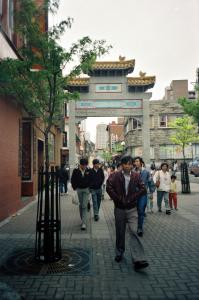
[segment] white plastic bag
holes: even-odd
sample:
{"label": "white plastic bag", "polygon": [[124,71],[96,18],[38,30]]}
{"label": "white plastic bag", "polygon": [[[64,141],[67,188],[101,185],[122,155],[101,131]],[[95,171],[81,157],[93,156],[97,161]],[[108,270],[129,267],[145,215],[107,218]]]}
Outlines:
{"label": "white plastic bag", "polygon": [[72,203],[75,205],[79,205],[79,200],[78,195],[76,191],[73,191],[72,198]]}

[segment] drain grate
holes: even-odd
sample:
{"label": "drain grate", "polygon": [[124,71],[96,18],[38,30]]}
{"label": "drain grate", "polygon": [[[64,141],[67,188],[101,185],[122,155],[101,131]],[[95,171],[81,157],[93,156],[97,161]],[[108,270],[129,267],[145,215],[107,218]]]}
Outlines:
{"label": "drain grate", "polygon": [[60,261],[51,263],[43,263],[39,262],[34,259],[34,249],[27,249],[19,250],[11,254],[11,255],[0,267],[0,275],[23,275],[27,274],[34,275],[44,275],[59,274],[61,273],[67,275],[89,275],[91,267],[91,251],[79,248],[73,248],[71,249],[66,249],[62,250],[62,258]]}

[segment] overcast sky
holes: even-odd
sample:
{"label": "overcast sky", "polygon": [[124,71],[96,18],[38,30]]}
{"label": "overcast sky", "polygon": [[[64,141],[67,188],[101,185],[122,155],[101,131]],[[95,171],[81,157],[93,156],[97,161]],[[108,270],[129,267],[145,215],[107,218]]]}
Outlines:
{"label": "overcast sky", "polygon": [[[97,0],[60,0],[60,8],[56,19],[62,20],[69,16],[75,19],[71,29],[67,30],[61,42],[63,47],[67,47],[81,37],[89,35],[93,39],[104,39],[113,46],[109,54],[103,57],[103,60],[118,60],[119,55],[125,56],[128,59],[135,59],[135,69],[131,76],[138,76],[140,70],[150,75],[156,75],[156,83],[154,88],[150,90],[153,94],[152,99],[162,99],[165,87],[170,85],[170,82],[175,79],[188,79],[189,83],[189,88],[193,89],[191,82],[195,82],[196,67],[199,67],[199,0]],[[92,123],[92,128],[96,122],[90,120],[88,128]],[[94,137],[94,132],[91,132],[91,136]]]}

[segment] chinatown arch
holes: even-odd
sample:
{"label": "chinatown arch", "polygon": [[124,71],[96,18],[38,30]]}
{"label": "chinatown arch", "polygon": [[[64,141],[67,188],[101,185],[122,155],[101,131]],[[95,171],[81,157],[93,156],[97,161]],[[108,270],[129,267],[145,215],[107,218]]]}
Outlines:
{"label": "chinatown arch", "polygon": [[76,120],[86,119],[88,117],[131,117],[142,116],[143,123],[142,126],[142,156],[146,164],[150,162],[150,121],[149,100],[153,94],[146,91],[154,86],[155,82],[155,76],[146,76],[146,74],[140,71],[139,77],[134,77],[126,76],[133,72],[135,64],[135,59],[127,60],[123,57],[119,57],[119,61],[97,61],[94,65],[91,71],[88,72],[88,77],[81,77],[75,78],[68,83],[67,89],[72,92],[79,92],[80,96],[79,101],[69,101],[69,161],[70,169],[74,169],[76,161],[75,155],[76,143]]}

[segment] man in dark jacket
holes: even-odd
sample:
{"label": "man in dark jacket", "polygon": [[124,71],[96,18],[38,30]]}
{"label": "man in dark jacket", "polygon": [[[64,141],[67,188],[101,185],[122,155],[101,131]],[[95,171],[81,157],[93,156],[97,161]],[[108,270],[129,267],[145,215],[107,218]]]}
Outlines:
{"label": "man in dark jacket", "polygon": [[68,172],[66,168],[66,165],[63,163],[62,162],[61,168],[59,170],[58,175],[59,173],[60,183],[60,192],[62,196],[64,194],[62,193],[67,193],[67,185],[69,178]]}
{"label": "man in dark jacket", "polygon": [[93,206],[94,220],[97,221],[98,221],[99,217],[99,211],[101,202],[102,194],[102,187],[104,180],[104,173],[101,167],[98,159],[94,159],[93,162],[93,167],[90,171],[90,189],[92,197]]}
{"label": "man in dark jacket", "polygon": [[87,169],[88,164],[88,160],[84,158],[80,159],[80,164],[78,168],[74,169],[72,174],[71,181],[72,188],[77,191],[78,196],[79,200],[79,205],[80,217],[82,221],[81,229],[86,231],[87,219],[87,209],[89,198],[90,190],[89,192],[90,182],[90,173],[88,167]]}
{"label": "man in dark jacket", "polygon": [[125,156],[121,158],[122,170],[110,175],[107,181],[107,186],[106,190],[110,197],[114,202],[115,228],[116,226],[116,254],[115,261],[119,262],[122,260],[125,249],[125,239],[126,223],[128,223],[131,240],[131,251],[133,259],[134,265],[135,270],[136,270],[148,267],[148,262],[146,261],[143,247],[141,242],[139,238],[136,233],[137,225],[137,202],[142,195],[146,194],[146,190],[143,182],[140,177],[140,175],[132,171],[133,165],[133,160],[131,156]]}

